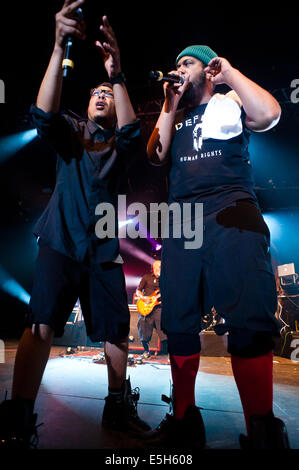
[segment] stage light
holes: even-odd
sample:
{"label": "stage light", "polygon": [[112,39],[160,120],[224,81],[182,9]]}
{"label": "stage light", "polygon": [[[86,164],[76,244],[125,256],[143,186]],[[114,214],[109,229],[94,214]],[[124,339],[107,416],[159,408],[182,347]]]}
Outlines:
{"label": "stage light", "polygon": [[33,129],[23,132],[20,136],[21,140],[23,143],[25,145],[31,141],[36,137],[37,137],[38,133],[37,134],[37,129]]}
{"label": "stage light", "polygon": [[5,292],[18,299],[24,303],[29,305],[30,297],[30,296],[23,287],[4,270],[5,269],[0,268],[0,288]]}
{"label": "stage light", "polygon": [[159,251],[162,247],[162,245],[158,243],[157,242],[156,240],[152,238],[150,234],[146,229],[140,222],[139,224],[139,231],[144,234],[144,235],[147,240],[152,246],[153,249],[157,251]]}
{"label": "stage light", "polygon": [[119,239],[121,251],[124,251],[141,260],[149,264],[150,265],[152,265],[154,260],[146,253],[140,249],[133,245],[128,241],[124,239]]}
{"label": "stage light", "polygon": [[269,228],[271,237],[271,250],[273,255],[275,256],[276,264],[281,265],[293,263],[297,266],[299,265],[298,243],[299,221],[299,213],[298,209],[293,211],[279,211],[263,214],[263,216]]}
{"label": "stage light", "polygon": [[123,227],[133,222],[133,219],[127,219],[129,220],[121,221],[119,222],[118,225],[119,228]]}
{"label": "stage light", "polygon": [[28,144],[36,138],[38,134],[36,129],[31,129],[26,131],[1,138],[0,141],[0,162],[4,162],[4,161],[18,152],[22,148]]}
{"label": "stage light", "polygon": [[290,264],[286,264],[277,266],[277,270],[278,276],[280,280],[281,286],[293,286],[295,285],[298,278],[298,274],[295,271],[295,267],[294,263],[288,263]]}
{"label": "stage light", "polygon": [[139,284],[141,280],[141,277],[128,275],[125,274],[126,286],[129,287],[134,287],[136,288]]}
{"label": "stage light", "polygon": [[274,241],[280,238],[281,234],[281,226],[279,222],[279,218],[277,215],[271,214],[263,214],[264,219],[269,229],[271,235],[271,239]]}

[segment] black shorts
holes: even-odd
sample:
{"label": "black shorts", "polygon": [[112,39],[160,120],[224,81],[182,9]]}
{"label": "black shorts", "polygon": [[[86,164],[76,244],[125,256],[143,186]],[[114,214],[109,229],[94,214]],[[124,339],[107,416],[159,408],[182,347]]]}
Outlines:
{"label": "black shorts", "polygon": [[237,342],[239,331],[253,332],[267,332],[275,336],[279,336],[280,325],[275,316],[277,305],[276,284],[270,257],[270,236],[268,228],[258,208],[251,201],[238,201],[218,212],[204,216],[203,245],[198,249],[184,249],[184,238],[169,238],[163,240],[160,286],[162,301],[162,327],[167,334],[197,335],[202,329],[202,316],[210,312],[213,306],[225,322],[214,329],[217,334],[234,333]]}
{"label": "black shorts", "polygon": [[86,262],[82,263],[74,260],[46,246],[40,246],[36,263],[36,267],[28,315],[26,319],[26,327],[36,323],[48,325],[54,330],[55,336],[60,337],[64,334],[64,327],[79,297],[87,333],[92,341],[107,341],[114,343],[126,337],[129,332],[130,315],[128,305],[124,274],[121,265],[115,263],[95,264]]}

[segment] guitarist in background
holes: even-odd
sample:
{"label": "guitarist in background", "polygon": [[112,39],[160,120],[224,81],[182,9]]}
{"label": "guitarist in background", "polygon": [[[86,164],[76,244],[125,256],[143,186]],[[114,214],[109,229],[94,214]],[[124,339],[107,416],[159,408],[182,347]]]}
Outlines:
{"label": "guitarist in background", "polygon": [[[139,335],[144,349],[143,358],[150,358],[149,344],[152,337],[153,330],[155,327],[161,342],[161,354],[167,354],[167,337],[161,329],[161,305],[160,296],[159,281],[161,266],[161,261],[154,261],[152,268],[152,272],[144,275],[141,280],[136,292],[136,297],[142,300],[146,305],[153,301],[153,297],[157,298],[158,304],[155,305],[150,313],[143,315],[139,312],[138,327]],[[152,295],[156,293],[156,295]]]}

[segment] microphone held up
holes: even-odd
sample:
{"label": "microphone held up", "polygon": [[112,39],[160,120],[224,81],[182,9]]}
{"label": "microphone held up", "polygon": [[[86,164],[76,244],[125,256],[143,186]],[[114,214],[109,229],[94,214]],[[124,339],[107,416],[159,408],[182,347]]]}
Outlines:
{"label": "microphone held up", "polygon": [[[74,67],[73,52],[74,38],[70,36],[69,35],[66,39],[64,58],[62,62],[63,76],[65,78],[67,77],[69,73]],[[83,21],[83,13],[81,8],[78,8],[73,16],[77,21]]]}
{"label": "microphone held up", "polygon": [[149,77],[154,80],[159,81],[173,83],[179,83],[183,84],[184,82],[184,77],[182,76],[177,75],[173,74],[163,74],[163,72],[159,71],[152,71],[149,73]]}

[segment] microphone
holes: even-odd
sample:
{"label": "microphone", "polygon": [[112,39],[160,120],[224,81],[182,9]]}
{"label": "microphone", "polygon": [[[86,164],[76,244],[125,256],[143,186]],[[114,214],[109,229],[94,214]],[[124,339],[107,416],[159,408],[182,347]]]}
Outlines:
{"label": "microphone", "polygon": [[177,75],[173,74],[163,74],[163,72],[159,71],[152,71],[149,73],[149,77],[158,81],[161,81],[173,83],[179,83],[183,84],[184,82],[184,77],[182,76]]}
{"label": "microphone", "polygon": [[[74,42],[74,38],[70,36],[68,36],[66,40],[64,58],[62,62],[63,76],[63,78],[66,78],[71,70],[73,70],[74,66],[74,62],[72,59],[72,50]],[[81,8],[78,8],[72,17],[78,21],[83,21],[83,13]]]}

